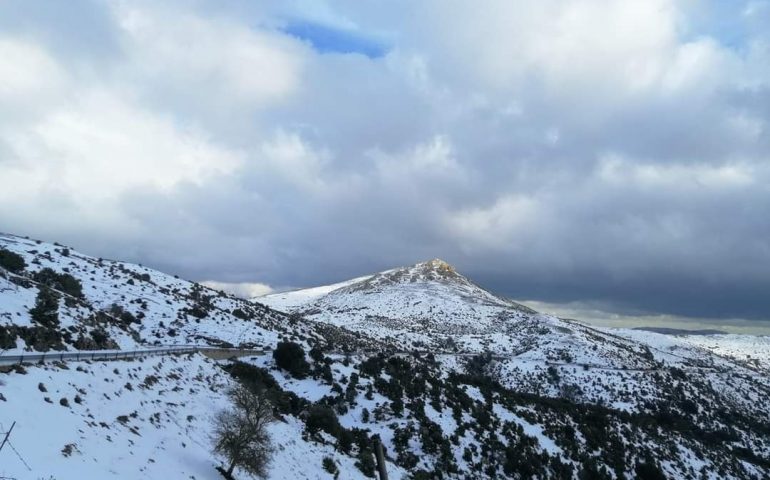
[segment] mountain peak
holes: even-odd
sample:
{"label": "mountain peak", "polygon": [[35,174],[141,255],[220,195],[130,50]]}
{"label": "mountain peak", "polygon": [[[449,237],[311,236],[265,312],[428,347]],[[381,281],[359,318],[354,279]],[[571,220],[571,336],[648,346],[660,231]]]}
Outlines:
{"label": "mountain peak", "polygon": [[426,273],[435,273],[441,275],[457,274],[454,267],[448,263],[438,258],[434,258],[434,259],[416,264],[414,268]]}

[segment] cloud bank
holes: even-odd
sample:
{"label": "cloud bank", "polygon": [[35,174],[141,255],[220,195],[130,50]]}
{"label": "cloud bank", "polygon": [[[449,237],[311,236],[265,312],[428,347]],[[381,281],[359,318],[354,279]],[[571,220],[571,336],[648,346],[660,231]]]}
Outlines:
{"label": "cloud bank", "polygon": [[770,220],[770,34],[770,3],[765,1],[725,2],[570,0],[459,2],[184,2],[114,1],[32,2],[10,0],[0,6],[0,229],[63,242],[102,256],[132,260],[192,278],[230,284],[266,284],[279,288],[327,283],[439,256],[496,293],[553,304],[596,301],[618,314],[747,319],[759,326],[770,326]]}

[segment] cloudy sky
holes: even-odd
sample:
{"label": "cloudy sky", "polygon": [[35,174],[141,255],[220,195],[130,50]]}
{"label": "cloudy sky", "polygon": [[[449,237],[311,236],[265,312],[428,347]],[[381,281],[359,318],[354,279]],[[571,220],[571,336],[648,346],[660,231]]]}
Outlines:
{"label": "cloudy sky", "polygon": [[722,325],[770,331],[770,2],[757,0],[672,0],[328,1],[63,1],[5,0],[0,2],[0,230],[65,243],[92,254],[138,262],[192,279],[240,285],[241,292],[322,284],[440,256],[489,290],[565,314],[610,323],[631,320],[670,325]]}

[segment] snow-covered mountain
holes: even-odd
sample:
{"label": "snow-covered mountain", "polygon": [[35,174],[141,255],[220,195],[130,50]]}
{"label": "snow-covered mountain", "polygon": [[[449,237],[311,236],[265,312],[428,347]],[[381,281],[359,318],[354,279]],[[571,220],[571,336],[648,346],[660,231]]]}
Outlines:
{"label": "snow-covered mountain", "polygon": [[[179,357],[154,357],[129,361],[64,363],[0,367],[0,432],[7,432],[15,421],[9,444],[0,452],[0,478],[60,480],[87,478],[189,478],[215,480],[223,477],[214,469],[222,458],[212,453],[212,418],[230,403],[225,390],[236,383],[219,364],[198,354]],[[32,351],[61,351],[145,348],[158,345],[189,344],[273,349],[281,339],[296,341],[307,350],[311,344],[344,343],[359,349],[373,346],[340,329],[294,318],[273,310],[143,266],[88,256],[69,247],[0,233],[0,356]],[[270,428],[274,438],[280,439],[269,478],[330,478],[321,465],[327,457],[345,478],[362,478],[354,456],[338,454],[333,445],[306,437],[304,421],[297,416],[285,416]],[[265,355],[261,362],[275,370],[271,355]],[[389,466],[395,478],[401,478],[399,466]]]}
{"label": "snow-covered mountain", "polygon": [[[436,259],[327,286],[264,296],[254,299],[269,306],[319,322],[335,325],[389,342],[397,350],[418,350],[449,354],[471,354],[489,352],[503,359],[513,359],[519,364],[527,362],[575,364],[581,366],[631,370],[646,370],[655,368],[662,362],[673,365],[718,367],[723,365],[726,359],[712,354],[715,348],[707,350],[697,347],[708,345],[708,339],[692,340],[688,337],[670,337],[645,331],[600,328],[539,313],[513,301],[490,293],[466,278],[445,262]],[[755,368],[745,362],[746,358],[731,358],[743,368]],[[754,342],[757,337],[746,337],[745,342]],[[733,336],[733,342],[740,342],[739,336]],[[763,351],[754,354],[762,357]]]}
{"label": "snow-covered mountain", "polygon": [[[0,372],[0,432],[16,421],[9,447],[0,451],[0,475],[19,479],[130,478],[222,478],[215,468],[223,459],[212,452],[212,418],[229,404],[225,388],[239,383],[268,393],[280,420],[269,427],[277,449],[267,478],[370,478],[374,475],[372,453],[375,434],[385,448],[389,478],[556,478],[560,479],[681,478],[769,478],[770,466],[770,415],[763,403],[770,393],[765,344],[758,340],[747,350],[738,338],[703,337],[700,342],[643,331],[602,329],[541,314],[484,290],[438,259],[324,287],[259,298],[268,305],[242,300],[142,266],[90,257],[65,246],[0,234],[0,350],[86,350],[186,343],[259,347],[269,351],[290,344],[301,352],[289,368],[270,354],[216,361],[197,354],[129,360],[26,365]],[[250,478],[244,471],[236,470],[238,480]]]}
{"label": "snow-covered mountain", "polygon": [[[482,289],[441,260],[433,260],[408,267],[395,269],[330,286],[260,297],[259,301],[321,323],[328,323],[380,339],[397,351],[431,352],[449,369],[458,369],[472,354],[490,354],[496,377],[504,386],[539,395],[562,396],[567,390],[583,401],[638,411],[649,401],[671,396],[668,372],[672,369],[681,370],[719,389],[745,409],[760,410],[761,406],[757,401],[770,387],[767,368],[770,348],[753,348],[753,356],[725,354],[756,341],[756,337],[725,336],[730,343],[719,347],[718,337],[674,337],[640,330],[600,328],[539,313]],[[742,375],[746,381],[734,382],[729,375]],[[709,391],[697,395],[710,396]]]}
{"label": "snow-covered mountain", "polygon": [[419,331],[429,330],[435,333],[488,333],[497,329],[500,322],[514,321],[524,315],[534,313],[531,309],[494,295],[476,285],[456,271],[452,266],[441,260],[435,259],[408,267],[399,268],[327,286],[269,295],[255,299],[277,309],[308,314],[317,319],[346,326],[362,323],[386,323],[392,320],[401,321],[401,328]]}

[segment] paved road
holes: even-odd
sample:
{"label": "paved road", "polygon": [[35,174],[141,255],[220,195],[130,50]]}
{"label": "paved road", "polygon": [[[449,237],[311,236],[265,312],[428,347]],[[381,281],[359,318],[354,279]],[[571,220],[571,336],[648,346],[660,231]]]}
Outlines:
{"label": "paved road", "polygon": [[47,352],[28,352],[10,355],[0,355],[0,365],[10,365],[24,363],[51,362],[62,361],[107,360],[129,359],[152,356],[176,355],[199,352],[211,358],[220,359],[234,357],[265,355],[265,350],[230,348],[188,345],[172,345],[168,346],[149,347],[145,349],[131,350],[72,351],[68,352],[51,351]]}

